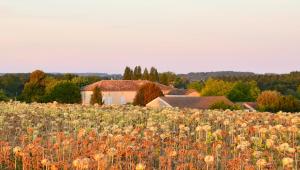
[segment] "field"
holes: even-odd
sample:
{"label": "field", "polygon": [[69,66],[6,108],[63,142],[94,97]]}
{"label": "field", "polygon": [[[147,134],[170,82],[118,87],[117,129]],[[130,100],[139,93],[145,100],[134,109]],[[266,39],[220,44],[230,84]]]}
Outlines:
{"label": "field", "polygon": [[96,106],[84,107],[79,105],[40,104],[6,103],[0,103],[0,169],[17,169],[30,170],[41,169],[48,170],[65,169],[88,170],[120,169],[125,170],[175,169],[182,170],[205,169],[288,169],[299,169],[300,135],[300,114],[279,113],[275,114],[267,113],[253,113],[242,111],[203,111],[187,109],[182,110],[173,108],[159,110],[130,106],[108,106],[104,107]]}

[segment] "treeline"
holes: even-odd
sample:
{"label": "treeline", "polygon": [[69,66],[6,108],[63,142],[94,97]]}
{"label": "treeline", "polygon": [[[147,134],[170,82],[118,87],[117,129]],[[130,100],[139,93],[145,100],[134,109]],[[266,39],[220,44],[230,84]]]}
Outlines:
{"label": "treeline", "polygon": [[154,82],[158,82],[165,85],[172,86],[178,88],[187,88],[188,83],[189,85],[189,80],[185,78],[178,76],[175,73],[171,72],[165,72],[159,73],[157,69],[155,67],[151,67],[149,72],[148,68],[145,68],[143,69],[139,66],[137,66],[132,69],[130,67],[126,67],[124,71],[123,78],[123,80],[148,80]]}
{"label": "treeline", "polygon": [[101,80],[101,78],[96,76],[82,77],[72,74],[56,74],[47,74],[40,70],[36,70],[30,74],[10,74],[4,75],[0,77],[0,101],[6,101],[11,99],[15,99],[20,101],[29,102],[51,102],[56,101],[62,103],[80,103],[81,101],[80,88],[84,86],[92,83]]}
{"label": "treeline", "polygon": [[298,86],[299,88],[300,82],[300,72],[292,72],[288,74],[265,74],[261,75],[241,76],[225,76],[217,78],[218,79],[226,81],[234,82],[239,81],[247,82],[252,81],[256,81],[258,86],[262,91],[269,90],[274,90],[279,92],[284,95],[291,95],[300,99],[299,91],[298,93],[297,90]]}
{"label": "treeline", "polygon": [[294,95],[287,94],[283,94],[278,91],[272,89],[268,89],[264,90],[260,89],[258,83],[254,80],[243,80],[235,79],[237,80],[226,81],[218,79],[214,79],[210,78],[205,83],[203,87],[200,92],[202,96],[227,96],[231,101],[236,102],[257,102],[257,109],[261,111],[278,112],[278,111],[293,112],[300,112],[300,104],[299,100],[300,92],[300,84],[296,89]]}

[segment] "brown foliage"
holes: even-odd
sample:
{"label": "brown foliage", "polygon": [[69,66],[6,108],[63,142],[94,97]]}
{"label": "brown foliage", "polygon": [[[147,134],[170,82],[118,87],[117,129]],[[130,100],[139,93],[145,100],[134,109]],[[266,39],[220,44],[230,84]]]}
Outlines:
{"label": "brown foliage", "polygon": [[140,87],[140,88],[137,93],[134,100],[134,105],[137,105],[144,106],[148,103],[155,99],[156,98],[160,96],[163,96],[163,94],[160,88],[154,83],[147,83]]}

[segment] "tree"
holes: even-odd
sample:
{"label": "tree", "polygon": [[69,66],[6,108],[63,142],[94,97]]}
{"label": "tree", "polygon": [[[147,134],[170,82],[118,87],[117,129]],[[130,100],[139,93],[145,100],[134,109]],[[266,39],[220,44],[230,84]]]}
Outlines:
{"label": "tree", "polygon": [[159,75],[157,69],[153,67],[151,67],[150,71],[149,80],[153,82],[159,82]]}
{"label": "tree", "polygon": [[149,80],[149,73],[147,68],[145,68],[143,73],[142,78],[144,80]]}
{"label": "tree", "polygon": [[124,71],[123,78],[123,80],[132,80],[133,76],[133,73],[130,67],[126,67]]}
{"label": "tree", "polygon": [[185,78],[181,77],[176,77],[176,80],[175,78],[173,86],[176,88],[182,89],[186,89],[187,87],[188,82],[189,84],[189,80]]}
{"label": "tree", "polygon": [[264,91],[258,96],[257,101],[258,108],[261,112],[262,111],[276,112],[280,110],[281,96],[281,94],[279,92],[275,91]]}
{"label": "tree", "polygon": [[212,79],[211,78],[207,80],[204,87],[201,91],[201,95],[204,96],[227,96],[233,88],[235,84],[236,83],[226,82],[222,80],[218,80]]}
{"label": "tree", "polygon": [[159,75],[159,79],[160,83],[165,85],[169,85],[168,75],[165,73],[163,73]]}
{"label": "tree", "polygon": [[0,101],[8,101],[9,99],[6,95],[4,91],[1,89],[0,90]]}
{"label": "tree", "polygon": [[36,70],[30,74],[29,82],[26,83],[21,95],[21,100],[23,100],[27,102],[41,102],[43,97],[45,93],[45,82],[46,74],[42,71],[40,70]]}
{"label": "tree", "polygon": [[297,96],[299,100],[300,98],[300,84],[297,89]]}
{"label": "tree", "polygon": [[244,82],[240,81],[236,83],[235,84],[234,86],[227,96],[231,101],[238,102],[249,102],[256,101],[257,98],[260,92],[260,90],[258,87],[256,82],[254,81],[248,82]]}
{"label": "tree", "polygon": [[62,80],[64,81],[59,81],[53,88],[49,90],[49,92],[45,95],[44,100],[46,102],[51,102],[56,101],[60,103],[69,103],[73,104],[74,103],[80,103],[81,101],[81,99],[80,88],[75,84],[70,81],[68,81]]}
{"label": "tree", "polygon": [[200,93],[204,85],[202,82],[198,81],[193,81],[195,82],[192,82],[187,85],[187,89],[191,89],[195,90]]}
{"label": "tree", "polygon": [[175,79],[176,81],[177,75],[175,73],[171,72],[162,72],[164,73],[160,73],[159,76],[159,82],[162,84],[166,85],[170,85],[170,84],[174,85]]}
{"label": "tree", "polygon": [[293,96],[289,95],[290,96],[282,96],[280,100],[280,106],[279,106],[281,111],[288,112],[296,112],[300,111],[300,104],[298,100]]}
{"label": "tree", "polygon": [[100,88],[99,87],[95,87],[93,91],[93,92],[90,103],[93,105],[93,104],[97,104],[101,105],[103,104],[102,97],[102,93]]}
{"label": "tree", "polygon": [[136,66],[134,69],[133,75],[133,79],[135,80],[139,80],[142,79],[142,74],[141,67],[140,66]]}
{"label": "tree", "polygon": [[132,104],[137,105],[144,106],[156,98],[160,96],[163,96],[163,94],[160,88],[154,83],[147,83],[140,87],[140,88],[137,92],[136,97],[135,95],[134,103]]}

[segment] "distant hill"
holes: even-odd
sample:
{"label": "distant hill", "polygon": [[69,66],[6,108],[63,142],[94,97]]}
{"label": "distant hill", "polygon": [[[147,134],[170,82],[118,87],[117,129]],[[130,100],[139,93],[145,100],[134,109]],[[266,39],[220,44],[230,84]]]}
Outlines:
{"label": "distant hill", "polygon": [[232,76],[237,77],[252,76],[257,74],[250,72],[244,72],[226,71],[219,71],[217,72],[194,72],[186,74],[179,74],[179,76],[186,78],[192,81],[202,81],[206,80],[210,77],[214,78],[215,77],[230,77]]}

